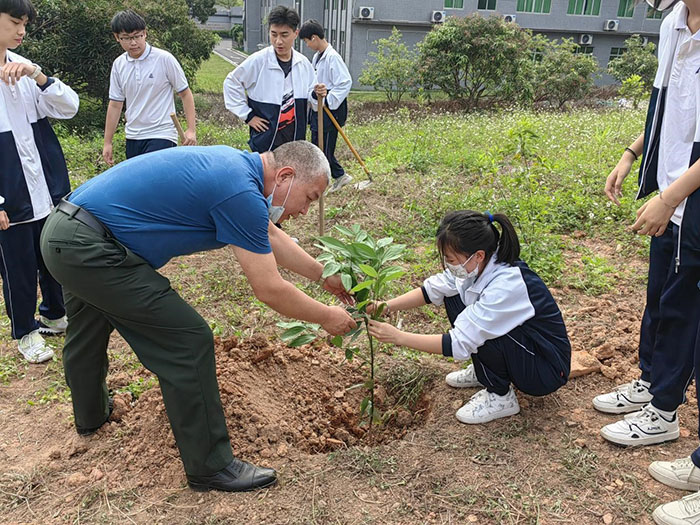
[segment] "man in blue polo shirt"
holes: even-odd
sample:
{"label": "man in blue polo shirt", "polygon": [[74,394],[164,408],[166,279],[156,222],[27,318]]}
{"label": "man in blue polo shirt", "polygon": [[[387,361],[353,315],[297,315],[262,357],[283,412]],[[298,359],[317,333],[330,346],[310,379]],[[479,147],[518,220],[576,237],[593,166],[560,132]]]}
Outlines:
{"label": "man in blue polo shirt", "polygon": [[[82,435],[94,433],[110,417],[111,405],[105,380],[108,367],[107,348],[111,331],[116,328],[146,367],[158,376],[164,402],[190,486],[196,490],[242,491],[268,486],[276,482],[275,470],[257,467],[233,457],[217,385],[212,333],[206,321],[171,288],[169,281],[155,270],[173,257],[230,245],[257,298],[284,315],[321,324],[330,334],[344,334],[356,325],[345,309],[316,302],[280,276],[277,265],[319,282],[324,268],[272,223],[305,213],[326,189],[331,171],[321,150],[304,141],[285,144],[274,152],[247,153],[225,146],[173,148],[130,159],[85,183],[51,213],[42,234],[41,249],[50,272],[64,286],[68,323],[63,359],[66,379],[71,390],[77,431]],[[337,275],[324,280],[323,287],[346,302],[350,300]]]}

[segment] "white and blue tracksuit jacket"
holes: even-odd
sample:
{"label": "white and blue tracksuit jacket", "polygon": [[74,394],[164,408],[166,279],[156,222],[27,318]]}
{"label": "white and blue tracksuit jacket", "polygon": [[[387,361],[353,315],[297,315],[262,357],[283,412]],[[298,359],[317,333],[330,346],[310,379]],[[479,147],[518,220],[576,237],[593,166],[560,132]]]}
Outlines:
{"label": "white and blue tracksuit jacket", "polygon": [[[250,56],[228,74],[223,84],[225,107],[243,121],[247,122],[256,115],[269,121],[268,131],[258,132],[251,128],[249,144],[252,150],[258,152],[268,151],[272,148],[277,130],[284,93],[285,75],[279,64],[273,47],[269,46]],[[295,103],[295,140],[304,140],[306,135],[306,121],[309,103],[316,109],[316,103],[312,96],[313,89],[317,82],[315,72],[308,59],[299,52],[292,50],[292,67],[291,71]]]}
{"label": "white and blue tracksuit jacket", "polygon": [[454,326],[443,340],[443,349],[446,344],[451,346],[451,353],[455,360],[468,360],[486,341],[506,335],[519,326],[533,344],[533,348],[525,348],[528,352],[540,355],[553,364],[568,377],[571,351],[570,344],[561,312],[546,285],[524,262],[518,260],[514,266],[497,262],[494,254],[475,282],[467,288],[464,279],[456,278],[448,271],[432,276],[425,280],[422,288],[424,295],[432,304],[441,305],[446,297],[458,295],[466,307],[456,318]]}
{"label": "white and blue tracksuit jacket", "polygon": [[[683,2],[679,2],[670,15],[663,20],[660,31],[659,52],[659,63],[651,95],[645,126],[643,157],[639,174],[639,189],[637,198],[642,198],[658,190],[658,182],[657,177],[660,139],[668,86],[679,36],[679,32],[675,29],[680,17],[685,17],[687,9]],[[700,190],[696,190],[687,199],[679,231],[678,252],[676,256],[676,268],[682,264],[695,266],[700,264]],[[700,157],[700,114],[695,114],[695,124],[694,143],[688,165],[690,168]],[[696,72],[696,97],[698,101],[697,108],[700,113],[700,72]]]}
{"label": "white and blue tracksuit jacket", "polygon": [[[0,86],[0,172],[0,209],[6,212],[11,224],[23,223],[44,218],[63,196],[70,192],[70,187],[66,163],[58,140],[47,118],[65,119],[73,117],[77,112],[79,105],[78,95],[70,88],[57,79],[52,78],[40,89],[34,80],[24,76],[14,85]],[[7,61],[32,63],[19,55],[7,51]]]}
{"label": "white and blue tracksuit jacket", "polygon": [[337,110],[346,99],[352,87],[352,80],[347,67],[343,60],[336,50],[329,44],[322,56],[317,52],[312,59],[312,66],[316,69],[317,82],[325,85],[328,91],[326,98],[326,104],[332,110]]}

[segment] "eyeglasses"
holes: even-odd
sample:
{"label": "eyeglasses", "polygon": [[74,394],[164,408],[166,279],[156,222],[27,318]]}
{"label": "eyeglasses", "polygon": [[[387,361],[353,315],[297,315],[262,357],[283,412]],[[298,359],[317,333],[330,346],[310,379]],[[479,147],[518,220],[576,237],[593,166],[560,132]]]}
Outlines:
{"label": "eyeglasses", "polygon": [[143,39],[146,35],[142,33],[143,34],[139,34],[131,36],[119,37],[119,41],[123,43],[126,43]]}

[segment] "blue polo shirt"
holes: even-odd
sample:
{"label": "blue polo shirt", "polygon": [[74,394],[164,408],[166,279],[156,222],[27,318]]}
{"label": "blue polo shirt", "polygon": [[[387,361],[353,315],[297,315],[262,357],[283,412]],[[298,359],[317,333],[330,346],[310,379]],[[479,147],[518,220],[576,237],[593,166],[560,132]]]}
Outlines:
{"label": "blue polo shirt", "polygon": [[119,164],[85,183],[73,192],[69,200],[89,211],[109,228],[117,240],[150,263],[155,268],[159,268],[176,256],[220,248],[230,243],[255,253],[271,253],[268,235],[268,204],[263,195],[263,165],[259,154],[240,151],[227,146],[190,147],[167,149],[135,157]]}

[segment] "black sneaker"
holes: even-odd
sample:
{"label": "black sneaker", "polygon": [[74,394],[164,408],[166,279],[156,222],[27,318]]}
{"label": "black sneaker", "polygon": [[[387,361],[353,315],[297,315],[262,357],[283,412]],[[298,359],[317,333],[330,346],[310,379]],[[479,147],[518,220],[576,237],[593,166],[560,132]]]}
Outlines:
{"label": "black sneaker", "polygon": [[277,480],[275,469],[258,467],[247,462],[235,458],[228,466],[212,475],[204,476],[199,476],[187,475],[188,485],[194,490],[200,492],[211,490],[217,490],[231,492],[237,492],[250,491],[267,487],[275,484]]}
{"label": "black sneaker", "polygon": [[100,425],[96,427],[92,428],[83,428],[76,426],[76,430],[79,435],[84,436],[88,436],[93,434],[107,422],[113,411],[113,398],[109,396],[108,401],[109,414],[106,420]]}

